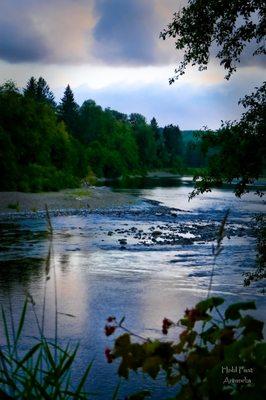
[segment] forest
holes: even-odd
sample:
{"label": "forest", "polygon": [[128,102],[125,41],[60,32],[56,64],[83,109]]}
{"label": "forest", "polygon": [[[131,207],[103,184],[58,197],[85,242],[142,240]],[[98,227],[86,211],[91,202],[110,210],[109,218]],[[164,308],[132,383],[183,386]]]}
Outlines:
{"label": "forest", "polygon": [[178,126],[170,125],[160,128],[155,118],[148,123],[143,115],[136,113],[128,115],[109,108],[103,109],[92,100],[87,100],[80,106],[76,103],[73,92],[68,84],[59,105],[55,103],[55,98],[47,83],[42,77],[38,78],[31,77],[24,89],[20,90],[13,81],[8,81],[0,86],[0,190],[32,192],[55,190],[79,186],[82,180],[89,181],[91,177],[105,178],[109,179],[134,174],[143,174],[148,170],[165,169],[181,173],[185,171],[187,167],[202,167],[204,163],[199,144],[192,131],[181,132]]}

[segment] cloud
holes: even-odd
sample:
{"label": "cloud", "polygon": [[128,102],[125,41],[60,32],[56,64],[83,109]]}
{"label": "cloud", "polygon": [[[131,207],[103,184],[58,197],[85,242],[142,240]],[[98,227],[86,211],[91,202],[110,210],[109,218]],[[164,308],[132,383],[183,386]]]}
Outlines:
{"label": "cloud", "polygon": [[96,2],[96,9],[100,18],[94,29],[94,34],[95,42],[94,51],[96,56],[105,61],[113,63],[144,64],[154,64],[158,60],[157,47],[157,43],[160,30],[157,28],[161,25],[160,16],[156,13],[155,2],[152,0],[100,0]]}
{"label": "cloud", "polygon": [[46,57],[48,53],[47,47],[44,41],[39,37],[37,32],[33,39],[32,34],[26,31],[20,33],[16,26],[13,27],[4,23],[1,24],[0,37],[0,52],[1,58],[8,61],[12,63],[14,62],[37,61],[42,59]]}
{"label": "cloud", "polygon": [[78,64],[87,63],[144,65],[169,62],[169,56],[174,54],[174,50],[170,44],[159,40],[159,34],[168,21],[174,10],[175,0],[165,0],[163,6],[160,0],[25,0],[1,0],[0,31],[0,59],[14,63],[19,63],[28,61],[37,62],[62,64],[67,63]]}
{"label": "cloud", "polygon": [[227,111],[221,95],[218,97],[215,91],[208,90],[204,92],[196,91],[189,87],[182,88],[182,93],[178,90],[165,88],[159,85],[150,84],[139,87],[112,87],[99,90],[89,90],[84,87],[75,90],[76,98],[80,103],[88,97],[93,98],[98,103],[104,107],[109,107],[128,114],[135,112],[139,113],[145,116],[148,121],[154,116],[162,127],[171,123],[179,125],[181,129],[198,129],[206,125],[216,129],[220,124],[220,120],[223,118],[229,119],[233,114],[236,118],[235,112],[236,110],[235,103],[232,111],[232,104],[227,103],[228,107]]}
{"label": "cloud", "polygon": [[[30,15],[22,9],[20,4],[12,0],[9,2],[4,0],[1,5],[0,24],[0,57],[4,60],[11,62],[37,61],[42,59],[47,56],[48,50],[44,38],[42,38],[38,31],[31,23]],[[26,0],[25,6],[27,10],[31,2]]]}
{"label": "cloud", "polygon": [[[165,0],[46,0],[1,0],[0,29],[0,59],[16,64],[20,63],[31,62],[33,67],[36,63],[64,65],[68,64],[77,65],[92,65],[137,66],[178,64],[183,54],[176,52],[173,40],[169,39],[165,41],[159,39],[159,34],[172,18],[173,12],[178,10],[187,1]],[[262,65],[262,58],[251,56],[252,45],[249,45],[243,56],[240,67],[247,65]]]}
{"label": "cloud", "polygon": [[[135,112],[142,113],[149,121],[154,115],[161,126],[173,123],[179,125],[182,130],[199,129],[206,125],[210,128],[217,129],[221,124],[221,120],[234,120],[238,119],[243,111],[238,104],[239,98],[252,91],[258,83],[255,69],[247,71],[242,70],[237,77],[232,78],[231,82],[223,80],[209,85],[205,84],[197,85],[190,81],[178,82],[172,86],[156,81],[145,84],[143,83],[126,85],[123,83],[97,89],[89,87],[85,85],[75,88],[74,92],[77,100],[80,104],[85,100],[89,98],[93,99],[103,107],[109,107],[128,114]],[[247,77],[254,72],[254,79],[247,85]],[[263,80],[262,70],[259,74],[261,81]]]}
{"label": "cloud", "polygon": [[240,57],[240,62],[239,67],[253,66],[264,67],[265,69],[266,63],[266,58],[265,54],[261,54],[256,56],[253,56],[254,51],[258,49],[263,43],[258,44],[255,39],[248,43],[247,43]]}
{"label": "cloud", "polygon": [[92,36],[91,34],[94,23],[93,12],[93,0],[53,0],[40,1],[28,0],[1,0],[0,29],[0,58],[11,63],[18,63],[30,61],[34,62],[53,63],[62,64],[68,62],[75,64],[83,62],[88,62],[92,43]]}

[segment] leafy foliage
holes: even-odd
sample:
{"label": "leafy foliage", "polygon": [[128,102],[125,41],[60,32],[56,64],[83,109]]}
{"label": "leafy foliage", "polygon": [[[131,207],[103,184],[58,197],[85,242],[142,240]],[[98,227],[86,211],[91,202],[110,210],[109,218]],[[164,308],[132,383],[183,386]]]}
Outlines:
{"label": "leafy foliage", "polygon": [[264,45],[265,29],[265,3],[261,0],[231,1],[222,0],[218,1],[214,0],[189,0],[188,5],[184,7],[178,12],[174,14],[173,20],[161,34],[162,38],[172,37],[176,39],[175,44],[176,49],[184,51],[183,59],[179,66],[175,71],[175,76],[169,80],[172,83],[185,73],[185,69],[189,64],[196,65],[202,70],[206,69],[210,59],[211,51],[214,51],[221,64],[227,72],[226,78],[229,79],[233,72],[236,71],[236,66],[241,60],[241,54],[250,42],[255,42],[256,46],[252,55],[258,55],[266,53]]}
{"label": "leafy foliage", "polygon": [[[182,319],[177,322],[164,318],[161,331],[167,336],[169,329],[177,328],[181,330],[178,341],[152,340],[138,337],[138,341],[131,340],[135,335],[124,326],[124,321],[118,322],[115,317],[108,317],[106,328],[106,334],[113,334],[118,328],[127,331],[116,339],[113,350],[107,349],[106,354],[108,362],[112,362],[116,359],[120,360],[118,375],[127,379],[130,371],[141,371],[155,380],[163,371],[167,385],[178,388],[174,399],[234,399],[251,398],[262,399],[266,392],[265,377],[266,346],[262,341],[263,323],[242,312],[256,308],[254,302],[235,303],[230,305],[222,312],[224,299],[220,297],[211,297],[198,303],[194,308],[186,310]],[[137,394],[132,398],[141,399],[143,394]]]}
{"label": "leafy foliage", "polygon": [[[249,185],[253,183],[264,173],[265,169],[266,139],[265,141],[266,113],[266,82],[265,84],[249,96],[245,96],[240,102],[247,110],[243,115],[240,122],[227,122],[216,132],[206,130],[200,134],[202,140],[201,144],[202,150],[206,155],[209,151],[208,162],[208,169],[205,175],[199,177],[195,177],[196,187],[191,196],[208,190],[215,185],[218,186],[225,182],[230,183],[236,178],[235,195],[240,196],[249,191]],[[257,193],[262,194],[262,192]]]}
{"label": "leafy foliage", "polygon": [[[250,271],[244,274],[245,277],[244,282],[245,286],[249,286],[253,282],[261,280],[265,280],[266,276],[265,267],[266,269],[266,223],[265,225],[266,219],[264,214],[260,214],[255,217],[256,225],[255,225],[257,241],[257,247],[256,268],[252,271]],[[262,289],[263,294],[265,289]]]}
{"label": "leafy foliage", "polygon": [[66,130],[64,124],[58,122],[54,107],[51,106],[45,81],[39,79],[37,83],[31,79],[29,85],[36,85],[35,90],[41,82],[44,99],[37,98],[37,92],[32,95],[28,89],[23,96],[13,84],[5,84],[0,87],[0,140],[2,145],[0,150],[1,190],[10,190],[33,191],[50,190],[76,186],[79,182],[79,177],[86,175],[86,168],[81,168],[81,159],[85,157],[85,153],[76,141]]}
{"label": "leafy foliage", "polygon": [[[206,69],[212,55],[217,58],[227,72],[226,79],[230,78],[237,68],[237,64],[248,54],[248,50],[253,47],[253,53],[249,57],[262,55],[266,54],[265,43],[265,3],[260,0],[234,1],[218,0],[190,0],[187,5],[174,15],[173,20],[161,34],[162,39],[172,37],[176,39],[175,46],[178,51],[183,51],[182,60],[175,72],[175,76],[170,79],[170,84],[184,74],[188,65],[198,66],[201,71]],[[237,182],[235,193],[240,196],[249,190],[248,185],[252,183],[265,172],[265,156],[266,150],[265,141],[266,87],[265,82],[260,88],[256,88],[256,92],[246,96],[239,102],[246,110],[242,116],[240,122],[225,122],[217,132],[206,131],[201,134],[203,150],[210,155],[207,172],[199,176],[195,176],[196,188],[192,195],[210,191],[213,186],[218,186],[225,182],[231,183],[235,178]]]}
{"label": "leafy foliage", "polygon": [[130,116],[108,108],[104,110],[92,100],[85,100],[81,107],[76,103],[73,92],[68,84],[58,107],[55,103],[54,96],[45,80],[41,77],[38,80],[31,76],[22,93],[11,80],[0,86],[0,142],[1,146],[0,155],[0,190],[40,191],[45,190],[56,190],[68,187],[78,186],[81,179],[87,179],[89,171],[99,177],[114,178],[125,176],[130,173],[140,172],[155,168],[173,168],[180,172],[183,167],[183,143],[181,134],[178,126],[169,126],[164,129],[159,127],[154,117],[149,124],[141,114],[131,114]]}

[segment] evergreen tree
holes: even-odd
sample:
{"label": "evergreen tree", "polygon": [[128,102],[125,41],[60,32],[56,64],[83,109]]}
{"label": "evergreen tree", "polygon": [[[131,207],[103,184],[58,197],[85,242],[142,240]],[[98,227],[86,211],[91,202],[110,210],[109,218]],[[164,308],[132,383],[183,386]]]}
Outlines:
{"label": "evergreen tree", "polygon": [[55,101],[54,96],[49,86],[45,80],[41,77],[39,77],[38,81],[33,77],[31,77],[28,82],[23,92],[25,97],[29,97],[32,98],[38,102],[46,103],[53,107],[57,106],[56,105]]}
{"label": "evergreen tree", "polygon": [[56,105],[55,101],[54,96],[49,86],[45,80],[41,77],[40,76],[37,83],[36,94],[37,101],[43,102],[47,102],[49,104],[53,107],[57,106]]}
{"label": "evergreen tree", "polygon": [[58,109],[59,118],[65,123],[68,130],[73,136],[79,136],[79,107],[77,103],[75,102],[74,95],[69,85],[68,84],[64,92],[63,98],[61,99],[61,103],[59,104]]}
{"label": "evergreen tree", "polygon": [[160,130],[156,119],[155,118],[154,116],[151,120],[150,125],[153,131],[156,142],[157,143],[159,143],[160,139]]}
{"label": "evergreen tree", "polygon": [[26,88],[24,88],[23,92],[26,97],[30,97],[36,99],[37,93],[37,82],[35,78],[33,77],[31,77],[27,83]]}
{"label": "evergreen tree", "polygon": [[163,129],[158,126],[157,120],[153,117],[150,123],[150,126],[153,132],[154,137],[156,145],[156,165],[154,165],[158,168],[162,168],[166,166],[169,160],[169,156],[166,149],[164,141],[163,133]]}
{"label": "evergreen tree", "polygon": [[[75,101],[73,93],[69,85],[65,90],[64,95],[57,109],[48,105],[54,102],[53,94],[43,78],[36,79],[31,77],[22,94],[11,80],[0,86],[0,170],[2,174],[0,178],[0,189],[29,191],[52,190],[79,185],[79,179],[86,176],[89,164],[91,170],[98,176],[110,178],[119,177],[138,170],[162,167],[177,166],[176,152],[172,163],[163,141],[162,129],[158,127],[157,120],[153,118],[151,123],[147,123],[144,116],[136,113],[129,116],[108,108],[104,110],[92,100],[86,100],[80,108]],[[172,127],[166,135],[169,150],[176,147],[172,144],[171,129],[179,133],[178,127]]]}

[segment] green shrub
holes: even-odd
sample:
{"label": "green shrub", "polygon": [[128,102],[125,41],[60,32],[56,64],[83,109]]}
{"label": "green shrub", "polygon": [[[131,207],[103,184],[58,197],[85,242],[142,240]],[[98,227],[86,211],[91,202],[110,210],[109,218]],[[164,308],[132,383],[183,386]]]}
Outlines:
{"label": "green shrub", "polygon": [[[176,323],[164,317],[162,328],[162,333],[167,335],[169,329],[176,327],[182,329],[177,341],[153,340],[142,338],[129,331],[124,325],[124,318],[119,322],[113,317],[109,317],[105,330],[107,336],[112,335],[118,328],[127,332],[117,338],[112,350],[106,348],[106,356],[109,363],[116,359],[120,360],[118,375],[127,379],[130,371],[141,371],[155,380],[160,372],[165,372],[165,383],[176,388],[176,393],[174,399],[196,399],[201,400],[214,399],[218,400],[233,399],[263,399],[266,393],[265,375],[266,371],[266,344],[263,340],[263,322],[243,313],[244,311],[256,308],[254,302],[235,303],[228,306],[224,312],[219,307],[224,303],[224,299],[219,297],[212,297],[198,303],[194,308],[186,310],[183,318]],[[141,392],[128,399],[142,399],[150,394]],[[131,340],[136,336],[138,341]]]}
{"label": "green shrub", "polygon": [[43,166],[36,164],[30,164],[24,168],[21,181],[19,181],[18,186],[19,190],[24,191],[30,192],[51,191],[56,191],[65,188],[73,188],[79,186],[80,182],[78,178],[74,177],[72,174],[67,171],[61,171],[52,166]]}

